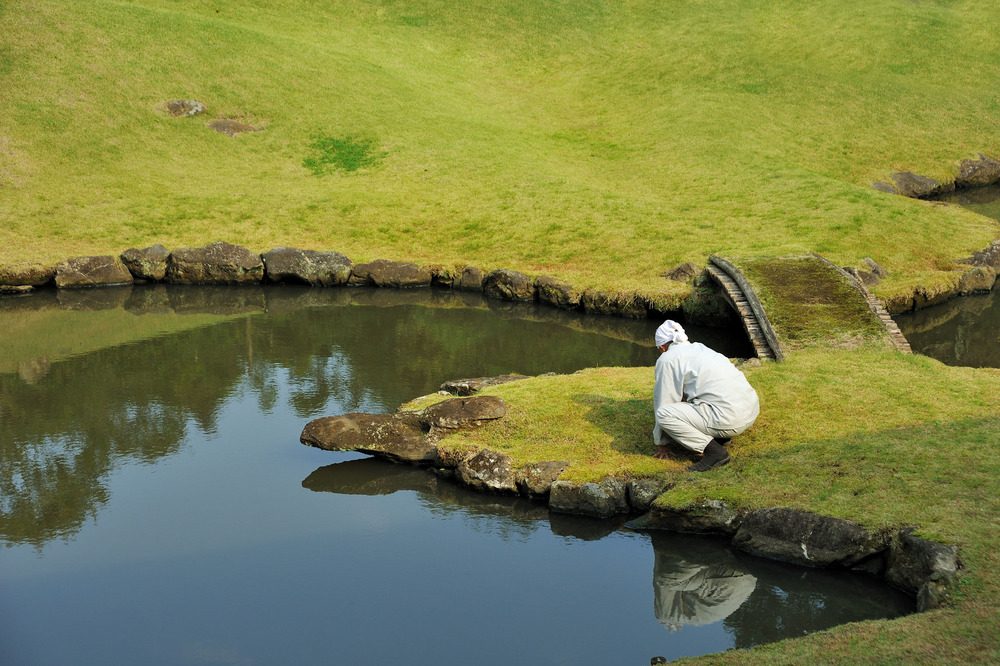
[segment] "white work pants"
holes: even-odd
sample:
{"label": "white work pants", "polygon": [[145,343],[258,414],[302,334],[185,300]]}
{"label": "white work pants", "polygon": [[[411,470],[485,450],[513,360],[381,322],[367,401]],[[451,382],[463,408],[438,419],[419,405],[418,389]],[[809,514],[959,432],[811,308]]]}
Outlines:
{"label": "white work pants", "polygon": [[[658,409],[655,416],[657,425],[670,439],[684,447],[701,454],[713,438],[720,439],[730,439],[745,431],[752,423],[743,425],[737,428],[721,428],[710,425],[698,406],[687,402],[681,402],[665,405]],[[661,444],[667,443],[661,439]]]}

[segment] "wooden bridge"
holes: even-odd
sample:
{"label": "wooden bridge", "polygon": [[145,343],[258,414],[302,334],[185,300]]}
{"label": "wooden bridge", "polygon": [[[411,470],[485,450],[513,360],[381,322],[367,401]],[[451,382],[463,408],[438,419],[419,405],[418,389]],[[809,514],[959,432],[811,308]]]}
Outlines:
{"label": "wooden bridge", "polygon": [[756,276],[784,312],[785,325],[776,331],[761,300],[745,274],[731,261],[713,254],[706,269],[722,288],[726,299],[738,314],[759,358],[777,361],[783,361],[788,344],[798,344],[801,340],[821,338],[826,331],[836,329],[840,334],[850,338],[865,339],[874,335],[886,338],[898,351],[911,354],[911,348],[902,333],[878,300],[852,275],[818,255],[754,261],[755,269],[762,263],[767,270],[755,270]]}

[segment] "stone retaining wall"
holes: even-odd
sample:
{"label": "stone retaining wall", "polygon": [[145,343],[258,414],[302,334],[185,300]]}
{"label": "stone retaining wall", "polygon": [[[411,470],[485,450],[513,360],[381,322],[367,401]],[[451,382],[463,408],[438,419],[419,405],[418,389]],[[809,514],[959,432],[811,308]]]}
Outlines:
{"label": "stone retaining wall", "polygon": [[[722,294],[705,273],[687,264],[663,275],[669,279],[694,280],[690,294],[665,305],[644,294],[610,292],[594,289],[581,290],[545,274],[534,278],[514,270],[498,269],[485,273],[475,266],[451,267],[385,260],[356,264],[342,253],[279,247],[262,254],[225,242],[215,242],[199,248],[183,248],[172,251],[158,244],[142,249],[128,249],[119,256],[112,255],[71,258],[54,266],[32,263],[0,265],[0,293],[22,293],[45,287],[70,289],[152,282],[157,283],[211,285],[296,284],[326,287],[362,285],[393,288],[432,287],[479,292],[486,297],[514,303],[537,302],[563,310],[630,318],[681,318],[702,325],[732,325],[737,319]],[[918,289],[911,295],[889,299],[884,308],[892,315],[937,304],[959,295],[991,291],[1000,275],[1000,240],[958,263],[971,266],[949,286],[935,290]],[[860,278],[879,279],[878,272],[845,268]],[[686,269],[678,278],[671,275],[682,268]]]}
{"label": "stone retaining wall", "polygon": [[[426,266],[408,262],[380,260],[357,264],[340,252],[304,250],[282,247],[258,255],[243,247],[224,242],[216,242],[199,248],[184,248],[171,251],[159,244],[143,249],[130,249],[118,256],[79,257],[69,259],[54,266],[23,264],[0,266],[0,292],[20,293],[43,287],[69,289],[151,282],[198,285],[297,284],[325,287],[346,286],[370,286],[395,288],[434,287],[478,292],[489,298],[516,303],[538,302],[563,310],[634,318],[678,316],[684,308],[679,298],[674,306],[664,307],[645,295],[613,293],[592,289],[581,291],[550,276],[532,277],[511,269],[499,269],[484,273],[475,266],[458,267]],[[729,323],[722,315],[718,323]],[[709,298],[699,292],[702,302]]]}

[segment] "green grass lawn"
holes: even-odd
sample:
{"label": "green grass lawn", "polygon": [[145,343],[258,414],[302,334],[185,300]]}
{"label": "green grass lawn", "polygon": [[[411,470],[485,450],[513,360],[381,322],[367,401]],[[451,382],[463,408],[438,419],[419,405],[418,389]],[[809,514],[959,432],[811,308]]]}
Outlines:
{"label": "green grass lawn", "polygon": [[[1000,158],[1000,11],[983,0],[892,0],[888,2],[764,0],[751,3],[569,0],[257,2],[248,7],[194,0],[6,0],[0,7],[0,263],[46,262],[161,243],[172,249],[224,240],[262,251],[281,245],[342,251],[358,262],[377,258],[512,269],[557,277],[573,286],[678,296],[690,287],[662,279],[661,272],[689,259],[703,266],[711,252],[748,260],[818,253],[839,265],[861,267],[870,256],[892,274],[875,289],[885,299],[954,283],[956,263],[1000,237],[1000,224],[962,209],[875,192],[870,184],[903,170],[950,181],[958,160],[984,153]],[[496,388],[512,405],[508,423],[480,435],[492,444],[522,447],[522,455],[573,456],[575,474],[668,474],[684,481],[669,501],[712,495],[750,506],[795,506],[873,524],[917,524],[923,534],[959,544],[968,570],[960,598],[943,610],[890,622],[863,623],[745,653],[707,657],[703,661],[960,663],[1000,661],[996,568],[997,516],[998,372],[952,368],[871,345],[847,352],[805,340],[786,361],[749,372],[765,407],[759,424],[738,441],[731,466],[698,478],[649,457],[651,371],[603,369]],[[161,109],[170,99],[197,99],[208,107],[205,115],[175,119]],[[206,127],[211,119],[238,120],[263,130],[228,137]]]}
{"label": "green grass lawn", "polygon": [[[654,293],[674,289],[658,274],[686,259],[703,265],[711,252],[749,256],[817,252],[842,265],[858,266],[869,255],[893,274],[881,288],[886,295],[952,281],[953,261],[987,245],[999,234],[996,224],[967,212],[875,192],[869,184],[899,169],[949,179],[957,160],[983,151],[1000,155],[1000,49],[994,39],[1000,19],[982,2],[809,3],[771,1],[733,7],[732,3],[578,2],[416,2],[259,3],[243,8],[188,0],[13,2],[0,7],[0,262],[47,261],[161,243],[172,248],[225,240],[263,251],[277,245],[340,250],[359,261],[377,258],[469,264],[551,274],[577,285]],[[353,170],[314,169],[317,142],[350,140],[370,145],[372,160]],[[209,113],[191,118],[169,118],[157,105],[175,98],[200,100]],[[235,118],[266,129],[229,138],[205,127],[212,118]]]}

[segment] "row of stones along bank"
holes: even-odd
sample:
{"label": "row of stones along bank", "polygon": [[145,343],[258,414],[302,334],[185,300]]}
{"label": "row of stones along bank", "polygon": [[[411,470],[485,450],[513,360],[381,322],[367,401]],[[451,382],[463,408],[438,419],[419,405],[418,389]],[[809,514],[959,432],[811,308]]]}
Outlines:
{"label": "row of stones along bank", "polygon": [[108,255],[72,258],[53,266],[30,264],[0,266],[0,290],[9,293],[25,292],[39,287],[82,288],[153,282],[194,285],[299,284],[324,287],[345,286],[368,286],[401,288],[433,286],[480,292],[486,297],[515,302],[540,302],[565,310],[633,318],[666,315],[668,311],[660,309],[644,296],[603,291],[594,289],[580,290],[549,276],[531,277],[514,270],[498,269],[485,273],[475,266],[458,267],[424,266],[413,263],[384,260],[355,264],[350,258],[336,251],[319,251],[280,247],[262,254],[225,242],[215,242],[202,247],[170,250],[158,244],[144,249],[130,249],[117,256]]}

